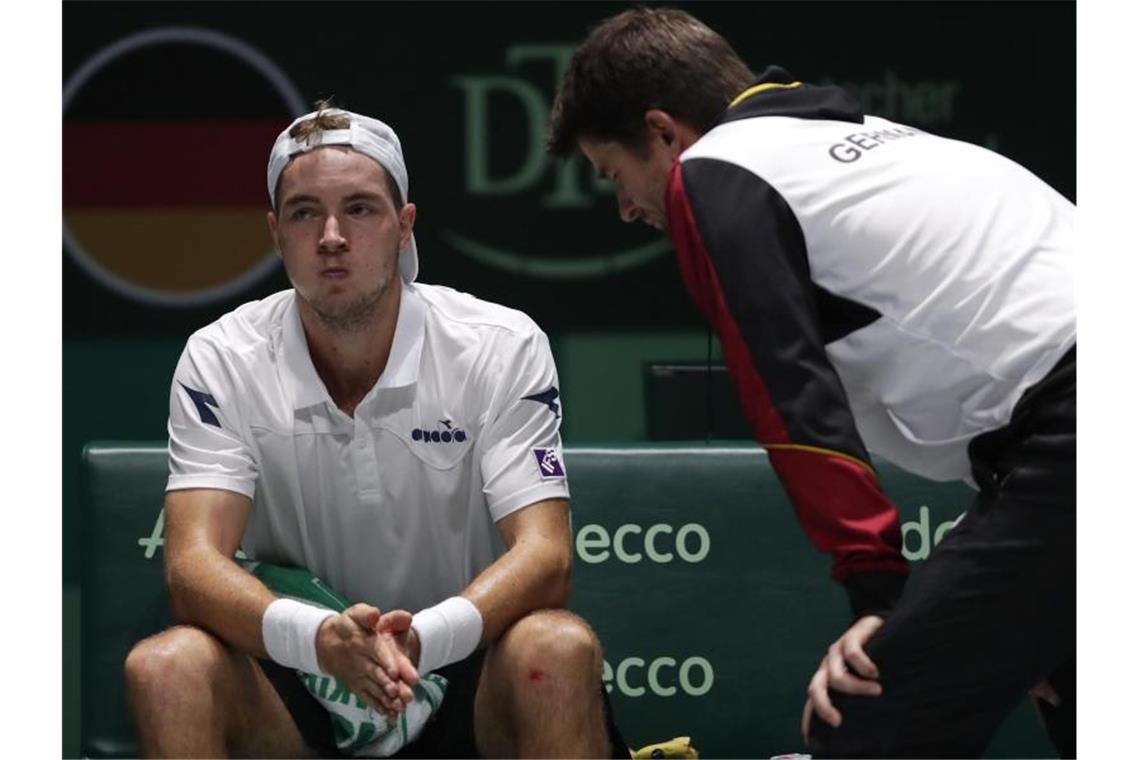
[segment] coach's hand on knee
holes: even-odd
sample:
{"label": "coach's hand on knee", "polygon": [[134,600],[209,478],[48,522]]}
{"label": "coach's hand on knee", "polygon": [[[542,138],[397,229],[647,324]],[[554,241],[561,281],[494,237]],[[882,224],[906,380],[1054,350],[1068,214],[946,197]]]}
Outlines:
{"label": "coach's hand on knee", "polygon": [[413,698],[411,685],[397,675],[408,672],[407,658],[390,635],[376,630],[381,617],[380,610],[366,604],[357,604],[323,622],[317,634],[318,659],[323,670],[334,676],[373,708],[394,719]]}
{"label": "coach's hand on knee", "polygon": [[876,666],[864,651],[864,645],[881,626],[884,620],[880,617],[872,615],[861,618],[830,646],[807,688],[808,698],[805,704],[801,725],[802,734],[806,744],[812,712],[816,713],[831,726],[838,727],[842,720],[842,715],[832,704],[828,694],[829,688],[847,694],[866,696],[879,696],[882,692],[882,687],[877,681],[879,674]]}

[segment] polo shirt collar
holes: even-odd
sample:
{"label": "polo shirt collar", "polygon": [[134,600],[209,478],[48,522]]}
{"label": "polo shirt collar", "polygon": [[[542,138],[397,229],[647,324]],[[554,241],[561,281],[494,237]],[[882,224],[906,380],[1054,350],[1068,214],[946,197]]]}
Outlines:
{"label": "polo shirt collar", "polygon": [[425,328],[427,312],[427,305],[419,295],[414,284],[403,283],[397,323],[389,356],[385,369],[376,384],[375,388],[401,387],[414,384],[418,378],[422,350],[425,338]]}
{"label": "polo shirt collar", "polygon": [[[377,389],[411,385],[417,382],[425,332],[427,306],[411,284],[401,283],[402,291],[393,342],[386,367],[374,387],[364,399],[372,399]],[[287,306],[282,325],[282,342],[284,379],[295,410],[326,402],[335,406],[313,364],[304,333],[296,293]]]}

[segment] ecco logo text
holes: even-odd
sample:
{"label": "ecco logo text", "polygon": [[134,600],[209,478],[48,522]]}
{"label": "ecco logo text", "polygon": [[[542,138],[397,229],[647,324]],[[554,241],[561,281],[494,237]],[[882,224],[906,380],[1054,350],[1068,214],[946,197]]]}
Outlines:
{"label": "ecco logo text", "polygon": [[708,556],[711,546],[711,539],[707,530],[699,524],[691,523],[681,526],[675,533],[672,525],[657,523],[644,530],[640,525],[626,524],[619,526],[613,533],[612,539],[604,526],[597,524],[587,524],[577,532],[575,546],[577,554],[583,561],[593,564],[604,562],[613,554],[620,561],[630,564],[641,562],[645,558],[657,563],[670,563],[677,557],[688,563],[699,563]]}
{"label": "ecco logo text", "polygon": [[642,697],[647,693],[661,697],[671,697],[680,692],[686,695],[697,697],[707,694],[714,684],[714,671],[710,661],[701,656],[692,656],[680,661],[674,657],[662,656],[648,661],[640,657],[633,656],[620,660],[615,670],[607,660],[603,664],[603,681],[607,693],[612,693],[616,685],[619,694],[634,698]]}

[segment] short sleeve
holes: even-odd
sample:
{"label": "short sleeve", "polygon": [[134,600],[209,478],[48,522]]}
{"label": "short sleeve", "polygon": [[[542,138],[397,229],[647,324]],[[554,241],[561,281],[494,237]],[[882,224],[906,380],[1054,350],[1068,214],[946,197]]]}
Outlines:
{"label": "short sleeve", "polygon": [[253,499],[257,475],[256,462],[247,441],[238,404],[238,383],[234,372],[218,349],[208,341],[195,336],[190,339],[179,360],[171,387],[168,428],[170,473],[167,485],[167,491],[196,488],[213,488],[237,492]]}
{"label": "short sleeve", "polygon": [[483,477],[483,489],[491,516],[496,521],[523,507],[549,498],[570,498],[559,430],[562,417],[557,372],[546,336],[536,327],[533,332],[513,341],[511,346],[499,354],[490,395],[490,411],[481,439],[480,465]]}

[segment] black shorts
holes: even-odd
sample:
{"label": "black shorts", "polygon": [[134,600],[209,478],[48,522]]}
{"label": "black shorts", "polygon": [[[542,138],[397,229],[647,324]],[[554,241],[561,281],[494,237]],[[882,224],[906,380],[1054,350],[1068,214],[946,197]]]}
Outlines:
{"label": "black shorts", "polygon": [[[419,738],[391,757],[398,758],[478,758],[474,722],[474,703],[485,650],[481,649],[466,659],[440,669],[437,673],[447,679],[448,685],[442,705],[429,720]],[[257,660],[284,703],[308,746],[324,757],[344,757],[335,744],[329,712],[306,689],[294,671],[269,660]],[[599,684],[601,689],[607,730],[612,748],[612,757],[628,760],[629,753],[614,720],[612,709],[603,685]]]}

